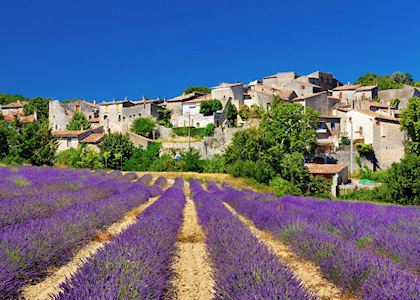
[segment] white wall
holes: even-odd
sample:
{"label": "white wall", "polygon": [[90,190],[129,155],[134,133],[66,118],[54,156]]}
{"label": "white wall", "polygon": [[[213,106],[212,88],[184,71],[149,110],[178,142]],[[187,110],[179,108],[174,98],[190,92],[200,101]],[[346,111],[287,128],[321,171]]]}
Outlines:
{"label": "white wall", "polygon": [[[369,144],[373,144],[373,128],[375,120],[373,117],[360,113],[356,111],[352,110],[346,114],[347,118],[346,122],[347,130],[349,139],[351,136],[351,129],[350,116],[353,124],[353,137],[356,138],[363,136],[364,138],[364,143]],[[361,127],[362,129],[362,134],[359,133]]]}

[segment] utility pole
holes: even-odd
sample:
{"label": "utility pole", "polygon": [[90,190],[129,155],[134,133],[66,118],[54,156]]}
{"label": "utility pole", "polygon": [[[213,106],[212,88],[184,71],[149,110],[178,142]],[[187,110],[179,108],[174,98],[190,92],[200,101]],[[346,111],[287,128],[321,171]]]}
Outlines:
{"label": "utility pole", "polygon": [[188,112],[188,148],[190,151],[190,139],[191,131],[190,116],[190,112]]}
{"label": "utility pole", "polygon": [[353,124],[351,116],[349,119],[350,125],[350,179],[353,173]]}

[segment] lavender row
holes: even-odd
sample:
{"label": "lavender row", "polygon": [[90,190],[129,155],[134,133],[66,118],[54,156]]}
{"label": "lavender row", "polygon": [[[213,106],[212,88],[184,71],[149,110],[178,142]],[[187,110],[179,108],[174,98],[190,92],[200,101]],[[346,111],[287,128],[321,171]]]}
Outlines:
{"label": "lavender row", "polygon": [[61,286],[63,290],[55,299],[161,299],[169,296],[171,285],[173,258],[176,251],[176,240],[182,221],[182,213],[186,200],[182,189],[183,183],[181,179],[177,179],[173,187],[162,193],[161,197],[138,217],[138,222],[132,226],[97,253],[93,259],[89,260],[83,268]]}
{"label": "lavender row", "polygon": [[[302,220],[311,225],[346,241],[360,248],[370,250],[374,255],[387,257],[395,263],[398,267],[419,273],[420,269],[420,207],[401,207],[386,205],[377,205],[369,203],[355,203],[339,201],[328,201],[298,197],[286,197],[282,203],[288,210],[294,213],[283,216],[290,222],[297,220]],[[258,197],[258,193],[249,192],[243,192],[252,198]]]}
{"label": "lavender row", "polygon": [[[420,295],[420,281],[418,276],[408,271],[401,270],[387,258],[375,255],[369,250],[360,247],[314,225],[314,218],[326,218],[320,209],[319,217],[315,214],[309,215],[295,203],[296,199],[292,197],[286,197],[280,200],[270,201],[263,201],[254,199],[245,193],[231,189],[226,191],[223,196],[223,200],[233,206],[237,211],[251,219],[258,228],[269,231],[289,245],[297,254],[315,262],[320,268],[324,275],[332,281],[345,289],[366,299],[417,299]],[[321,208],[327,210],[328,206]],[[308,198],[308,202],[313,201]]]}
{"label": "lavender row", "polygon": [[205,192],[197,181],[191,181],[190,186],[194,201],[196,205],[200,223],[206,231],[206,243],[213,266],[215,285],[215,299],[314,299],[315,297],[307,292],[299,281],[286,266],[282,264],[274,254],[253,236],[245,226],[225,208],[220,200],[223,193],[222,191]]}
{"label": "lavender row", "polygon": [[0,233],[0,270],[0,298],[16,297],[20,288],[24,285],[32,282],[46,275],[47,268],[52,265],[62,265],[70,259],[73,253],[94,237],[98,231],[118,220],[128,211],[141,204],[146,202],[150,196],[149,189],[139,183],[132,185],[125,191],[97,201],[72,206],[68,209],[64,209],[47,218],[32,219],[23,224],[10,225]]}

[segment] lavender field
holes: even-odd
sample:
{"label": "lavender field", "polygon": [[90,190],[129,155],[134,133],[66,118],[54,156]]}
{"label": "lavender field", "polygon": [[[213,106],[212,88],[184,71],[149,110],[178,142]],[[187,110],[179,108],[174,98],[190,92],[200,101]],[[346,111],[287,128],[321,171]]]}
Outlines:
{"label": "lavender field", "polygon": [[[308,299],[420,299],[420,208],[324,200],[288,196],[281,198],[248,190],[237,190],[228,185],[193,180],[188,183],[180,178],[168,180],[163,177],[153,178],[150,174],[139,177],[134,173],[30,167],[0,168],[0,299]],[[83,257],[77,256],[92,245],[97,247]],[[77,266],[65,275],[61,272],[74,265]]]}

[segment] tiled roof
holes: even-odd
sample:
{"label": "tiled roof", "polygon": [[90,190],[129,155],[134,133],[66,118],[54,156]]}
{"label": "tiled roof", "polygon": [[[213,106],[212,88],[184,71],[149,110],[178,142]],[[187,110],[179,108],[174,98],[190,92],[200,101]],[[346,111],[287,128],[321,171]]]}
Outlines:
{"label": "tiled roof", "polygon": [[212,99],[211,94],[207,94],[200,96],[194,99],[185,101],[184,103],[188,104],[189,103],[199,103],[205,101],[211,100]]}
{"label": "tiled roof", "polygon": [[78,137],[83,134],[88,132],[91,130],[57,130],[59,131],[54,131],[52,132],[54,136],[59,137]]}
{"label": "tiled roof", "polygon": [[212,87],[212,89],[223,88],[232,87],[236,86],[243,85],[243,83],[224,83],[226,82],[219,84],[218,86]]}
{"label": "tiled roof", "polygon": [[168,102],[175,102],[191,100],[201,96],[206,95],[205,93],[195,92],[191,92],[193,93],[183,94],[173,98],[169,99]]}
{"label": "tiled roof", "polygon": [[7,122],[13,122],[15,119],[15,117],[18,117],[21,122],[24,123],[30,123],[34,121],[35,121],[35,119],[34,115],[24,116],[20,116],[20,114],[17,114],[13,115],[3,115],[3,119]]}
{"label": "tiled roof", "polygon": [[310,173],[315,174],[336,174],[343,170],[343,169],[347,167],[347,164],[337,163],[339,164],[319,164],[309,163],[304,165],[309,168]]}
{"label": "tiled roof", "polygon": [[362,86],[356,89],[357,92],[365,91],[369,91],[374,89],[378,87],[376,85],[374,86]]}
{"label": "tiled roof", "polygon": [[104,133],[93,133],[89,135],[88,136],[81,140],[81,142],[90,143],[94,143],[94,144],[99,142],[103,139],[104,135]]}
{"label": "tiled roof", "polygon": [[360,86],[361,88],[361,84],[356,84],[352,85],[345,85],[334,88],[333,91],[340,91],[355,90],[359,88]]}
{"label": "tiled roof", "polygon": [[388,108],[388,105],[378,102],[374,101],[363,101],[363,105],[364,104],[369,107],[387,108],[386,109]]}
{"label": "tiled roof", "polygon": [[303,96],[298,97],[293,99],[293,101],[300,101],[314,97],[322,94],[326,94],[328,92],[326,91],[321,91],[323,92],[313,93],[315,94],[310,94]]}
{"label": "tiled roof", "polygon": [[375,119],[379,119],[393,121],[397,122],[401,121],[397,118],[387,115],[374,112],[370,110],[360,109],[355,110],[355,111],[363,114],[368,115],[375,118]]}

